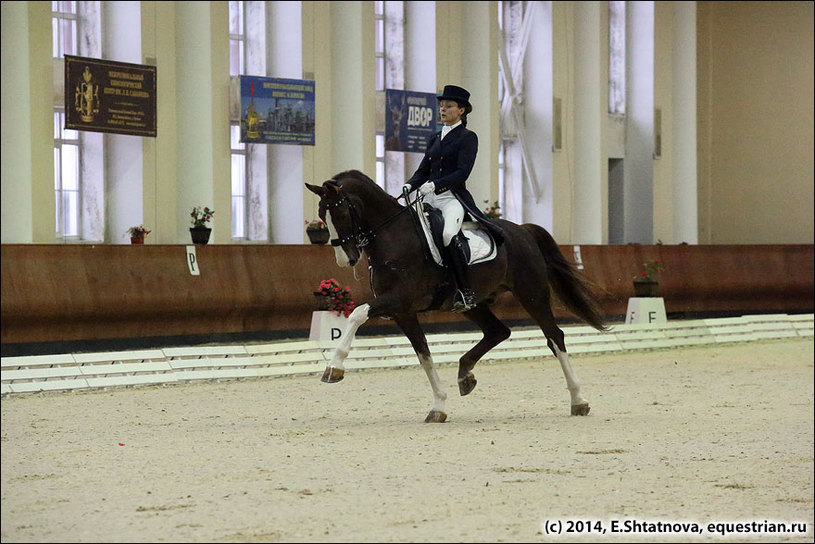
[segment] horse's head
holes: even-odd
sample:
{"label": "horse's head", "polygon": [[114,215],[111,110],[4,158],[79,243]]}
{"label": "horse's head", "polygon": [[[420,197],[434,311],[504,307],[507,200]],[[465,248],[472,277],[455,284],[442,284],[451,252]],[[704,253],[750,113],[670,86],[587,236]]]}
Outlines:
{"label": "horse's head", "polygon": [[334,180],[325,181],[322,186],[305,184],[308,189],[320,197],[319,206],[319,217],[328,226],[331,237],[331,243],[334,247],[337,264],[341,267],[353,266],[359,261],[361,254],[357,237],[362,234],[359,215],[348,193]]}

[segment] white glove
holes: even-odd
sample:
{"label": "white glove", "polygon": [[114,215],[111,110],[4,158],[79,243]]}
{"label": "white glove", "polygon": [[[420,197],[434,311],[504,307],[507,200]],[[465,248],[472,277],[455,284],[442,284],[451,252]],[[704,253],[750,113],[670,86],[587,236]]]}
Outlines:
{"label": "white glove", "polygon": [[404,183],[404,188],[408,189],[407,190],[407,192],[411,192],[413,189],[411,184],[410,183],[406,183],[405,185]]}
{"label": "white glove", "polygon": [[434,182],[426,182],[426,183],[421,186],[420,185],[419,191],[423,196],[434,192],[435,190],[435,186]]}

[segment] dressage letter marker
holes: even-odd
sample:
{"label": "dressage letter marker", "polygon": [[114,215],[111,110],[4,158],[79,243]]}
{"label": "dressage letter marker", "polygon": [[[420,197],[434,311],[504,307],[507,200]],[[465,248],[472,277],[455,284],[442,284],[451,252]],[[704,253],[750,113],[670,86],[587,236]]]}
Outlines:
{"label": "dressage letter marker", "polygon": [[634,297],[629,298],[626,316],[625,324],[640,324],[663,323],[667,322],[664,300],[662,297]]}
{"label": "dressage letter marker", "polygon": [[191,275],[198,276],[200,275],[200,271],[198,267],[196,251],[195,245],[187,245],[186,250],[187,262]]}
{"label": "dressage letter marker", "polygon": [[348,322],[347,318],[332,311],[313,311],[309,340],[317,343],[322,347],[336,347],[342,338]]}
{"label": "dressage letter marker", "polygon": [[574,255],[574,260],[578,270],[583,270],[584,268],[581,251],[581,246],[577,245],[573,247]]}

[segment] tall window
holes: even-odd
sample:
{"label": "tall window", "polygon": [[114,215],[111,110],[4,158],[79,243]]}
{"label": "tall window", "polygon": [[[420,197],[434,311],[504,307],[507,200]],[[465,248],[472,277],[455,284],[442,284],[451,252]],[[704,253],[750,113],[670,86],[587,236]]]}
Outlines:
{"label": "tall window", "polygon": [[[251,146],[240,142],[240,120],[233,120],[230,127],[231,141],[231,171],[232,239],[247,239],[247,172],[248,156],[251,151]],[[246,42],[244,1],[229,1],[229,10],[230,70],[230,75],[236,77],[246,73]]]}
{"label": "tall window", "polygon": [[[55,106],[53,115],[54,119],[54,168],[56,219],[55,230],[57,237],[76,238],[80,236],[80,161],[80,143],[78,131],[64,129],[65,117],[64,106]],[[77,1],[53,1],[52,6],[52,41],[54,58],[61,59],[66,54],[77,54]]]}
{"label": "tall window", "polygon": [[526,1],[497,1],[499,27],[506,59],[509,64],[505,66],[502,60],[500,64],[501,75],[498,79],[498,93],[501,128],[501,139],[498,158],[498,204],[503,218],[521,222],[521,213],[523,170],[521,161],[526,160],[523,156],[519,132],[523,127],[517,126],[513,110],[519,106],[514,104],[509,85],[514,85],[516,93],[523,90],[523,72],[522,63],[517,60],[523,58],[523,50],[526,46],[523,37],[523,24]]}
{"label": "tall window", "polygon": [[76,54],[77,46],[77,1],[52,1],[52,36],[53,58],[62,58],[64,54]]}
{"label": "tall window", "polygon": [[625,114],[626,96],[626,46],[625,42],[626,30],[626,14],[625,1],[609,1],[609,113],[618,114]]}
{"label": "tall window", "polygon": [[65,112],[54,112],[54,150],[56,221],[55,230],[58,236],[67,237],[79,237],[79,212],[80,208],[79,177],[79,161],[80,149],[78,132],[74,130],[62,129],[65,125]]}
{"label": "tall window", "polygon": [[244,7],[242,1],[229,1],[229,29],[230,51],[230,75],[234,76],[238,76],[244,73],[245,67],[245,40],[246,42],[244,19]]}
{"label": "tall window", "polygon": [[246,178],[247,164],[246,156],[247,152],[247,145],[240,142],[240,124],[231,124],[231,165],[232,221],[232,234],[233,238],[246,238],[246,190],[247,182]]}
{"label": "tall window", "polygon": [[[376,91],[384,94],[385,87],[385,1],[375,1],[374,6],[375,10],[374,14],[375,32],[375,67]],[[376,178],[375,180],[380,187],[385,187],[386,177],[385,135],[383,130],[378,130],[375,137],[376,145]]]}

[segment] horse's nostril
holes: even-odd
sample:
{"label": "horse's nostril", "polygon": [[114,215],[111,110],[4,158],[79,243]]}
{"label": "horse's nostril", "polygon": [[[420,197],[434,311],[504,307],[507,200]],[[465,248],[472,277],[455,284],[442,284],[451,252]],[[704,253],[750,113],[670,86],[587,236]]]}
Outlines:
{"label": "horse's nostril", "polygon": [[351,259],[349,262],[350,265],[354,267],[357,262],[357,259]]}

